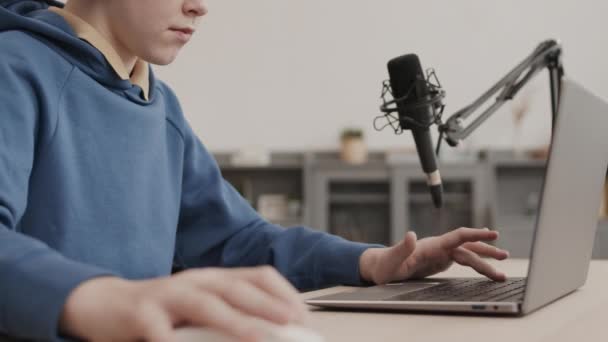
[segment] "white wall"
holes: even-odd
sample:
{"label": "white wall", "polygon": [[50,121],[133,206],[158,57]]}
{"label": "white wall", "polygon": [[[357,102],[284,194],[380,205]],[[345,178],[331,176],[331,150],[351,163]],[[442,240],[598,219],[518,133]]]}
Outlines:
{"label": "white wall", "polygon": [[[373,118],[378,115],[379,97],[381,81],[387,78],[386,63],[391,58],[407,53],[418,53],[424,68],[434,66],[447,93],[447,116],[478,96],[530,53],[537,44],[547,38],[559,38],[564,47],[564,63],[567,74],[608,99],[608,44],[607,31],[608,0],[521,0],[499,1],[477,0],[442,1],[436,0],[385,0],[365,1],[343,0],[208,0],[210,12],[190,43],[173,65],[156,68],[157,75],[173,86],[193,127],[207,146],[214,151],[234,150],[247,145],[257,145],[274,150],[330,149],[337,147],[339,131],[345,126],[363,127],[371,149],[389,149],[412,146],[411,134],[396,136],[388,130],[377,132],[372,127]],[[524,145],[537,146],[547,142],[549,122],[548,76],[544,73],[526,89],[537,101],[524,120]],[[507,105],[475,133],[468,142],[473,147],[511,147],[513,138],[512,105]]]}

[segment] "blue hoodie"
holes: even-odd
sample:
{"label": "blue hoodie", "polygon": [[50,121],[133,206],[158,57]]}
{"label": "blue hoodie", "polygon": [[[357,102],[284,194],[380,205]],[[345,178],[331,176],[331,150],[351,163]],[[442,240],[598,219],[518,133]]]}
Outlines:
{"label": "blue hoodie", "polygon": [[58,320],[68,294],[83,281],[107,274],[132,280],[170,275],[172,267],[249,266],[271,263],[297,288],[316,288],[333,284],[360,284],[358,258],[369,245],[354,243],[304,227],[282,228],[263,220],[222,176],[215,161],[194,133],[185,118],[174,93],[150,71],[149,102],[140,98],[141,89],[117,75],[99,51],[79,38],[61,16],[47,10],[48,6],[63,6],[55,1],[0,0],[0,333],[26,338],[49,340],[59,339]]}

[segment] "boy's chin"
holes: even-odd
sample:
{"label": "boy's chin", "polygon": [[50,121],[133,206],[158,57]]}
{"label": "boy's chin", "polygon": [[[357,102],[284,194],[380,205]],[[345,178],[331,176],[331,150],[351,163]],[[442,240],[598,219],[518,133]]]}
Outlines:
{"label": "boy's chin", "polygon": [[176,58],[176,56],[172,56],[169,58],[157,58],[150,60],[148,60],[148,63],[162,66],[171,64]]}
{"label": "boy's chin", "polygon": [[172,63],[177,57],[179,51],[177,50],[175,51],[169,51],[165,53],[157,53],[146,56],[146,58],[141,57],[149,63],[157,65],[167,65]]}

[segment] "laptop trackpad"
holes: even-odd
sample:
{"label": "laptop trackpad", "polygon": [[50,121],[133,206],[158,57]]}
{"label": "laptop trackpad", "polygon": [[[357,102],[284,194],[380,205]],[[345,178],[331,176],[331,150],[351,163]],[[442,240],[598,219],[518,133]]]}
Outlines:
{"label": "laptop trackpad", "polygon": [[412,282],[410,283],[406,282],[402,283],[390,284],[360,289],[350,292],[344,292],[326,296],[316,299],[331,300],[341,300],[364,301],[388,299],[397,295],[420,290],[441,284],[437,282]]}

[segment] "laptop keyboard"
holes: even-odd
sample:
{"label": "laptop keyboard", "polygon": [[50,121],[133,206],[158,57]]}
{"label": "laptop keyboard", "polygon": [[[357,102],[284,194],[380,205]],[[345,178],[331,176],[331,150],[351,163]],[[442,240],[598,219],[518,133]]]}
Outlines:
{"label": "laptop keyboard", "polygon": [[478,302],[522,302],[526,283],[526,278],[515,278],[509,279],[505,282],[496,282],[491,280],[473,278],[475,279],[463,279],[453,280],[420,290],[401,294],[384,299],[387,301],[455,301]]}

